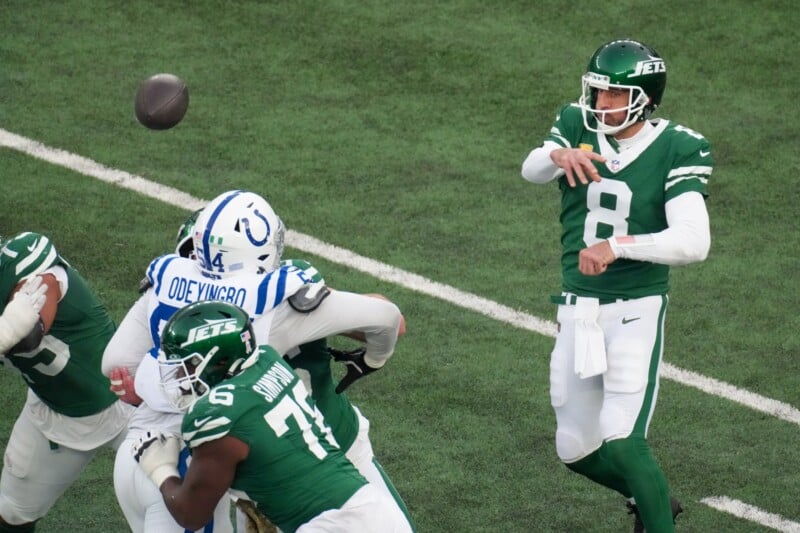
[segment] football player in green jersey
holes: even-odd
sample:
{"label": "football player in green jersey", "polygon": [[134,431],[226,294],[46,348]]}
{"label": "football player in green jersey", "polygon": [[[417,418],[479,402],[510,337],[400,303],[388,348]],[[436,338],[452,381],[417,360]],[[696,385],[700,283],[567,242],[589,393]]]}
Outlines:
{"label": "football player in green jersey", "polygon": [[[344,390],[348,383],[335,383],[330,362],[334,358],[344,362],[356,357],[363,358],[365,347],[348,352],[329,348],[327,338],[321,338],[291,349],[284,356],[296,373],[300,376],[318,407],[325,417],[340,447],[345,451],[346,455],[366,479],[392,495],[414,529],[413,521],[404,501],[374,454],[369,436],[370,422],[355,405],[351,403]],[[189,258],[193,253],[191,234],[194,223],[200,210],[194,212],[180,228],[177,235],[177,252]],[[324,285],[325,281],[319,271],[309,261],[286,259],[281,261],[281,266],[295,266],[305,271],[309,278],[315,283]],[[237,511],[237,528],[244,529],[252,514],[245,513],[240,505]],[[362,332],[354,331],[347,335],[361,342],[365,341]],[[399,338],[405,334],[405,320],[401,315]],[[381,294],[369,294],[368,296],[386,300]]]}
{"label": "football player in green jersey", "polygon": [[[305,260],[282,260],[281,267],[300,269],[318,291],[314,299],[308,291],[290,299],[291,304],[282,305],[275,319],[268,322],[270,328],[258,334],[281,352],[301,376],[311,395],[329,421],[334,437],[361,474],[371,483],[391,495],[412,523],[407,509],[391,482],[375,459],[369,437],[370,424],[357,408],[351,404],[343,392],[355,379],[374,370],[366,365],[365,356],[370,349],[379,353],[391,347],[388,343],[405,332],[404,319],[392,302],[375,302],[387,299],[377,294],[359,295],[327,288],[321,274]],[[148,346],[132,351],[130,362],[123,356],[139,340],[148,338],[147,331],[136,333],[135,323],[147,324],[147,319],[128,320],[133,316],[132,311],[121,323],[117,333],[108,345],[104,359],[105,369],[116,383],[113,388],[125,401],[142,402],[134,390],[133,379],[126,374],[135,372],[137,364],[129,365],[134,361],[140,361]],[[115,470],[115,484],[122,507],[131,518],[140,516],[141,501],[153,501],[148,491],[132,491],[130,477],[122,472],[127,470],[127,461],[118,461],[121,466]],[[324,338],[329,335],[344,334],[365,343],[361,349],[350,352],[336,352],[336,357],[348,367],[347,375],[336,385],[331,374],[331,355],[326,348]],[[200,210],[192,214],[178,231],[176,253],[185,257],[194,257],[192,235]],[[244,513],[237,510],[237,530],[245,530],[253,513],[249,507]],[[159,506],[165,509],[157,489],[153,487]],[[137,474],[141,475],[130,455],[121,453],[129,459]],[[254,328],[265,322],[254,317]],[[215,520],[214,528],[223,526],[223,520]],[[137,440],[129,432],[129,442]],[[244,502],[240,500],[236,505],[241,508]]]}
{"label": "football player in green jersey", "polygon": [[208,522],[217,503],[230,490],[240,498],[255,502],[261,512],[284,532],[411,532],[405,517],[390,496],[365,480],[339,447],[323,417],[297,375],[276,351],[267,345],[258,348],[248,312],[232,304],[219,301],[197,301],[176,312],[164,326],[158,363],[167,368],[161,374],[175,376],[163,386],[176,392],[177,404],[188,409],[182,424],[182,437],[192,451],[192,458],[182,481],[176,468],[180,446],[176,437],[157,433],[143,435],[132,451],[138,463],[161,491],[166,507],[181,526],[194,530]]}
{"label": "football player in green jersey", "polygon": [[[283,356],[300,377],[325,418],[335,438],[347,457],[367,480],[392,496],[407,518],[410,526],[414,529],[413,520],[402,498],[383,468],[375,457],[369,435],[370,422],[355,405],[351,403],[344,390],[349,382],[335,382],[330,362],[334,359],[344,362],[354,358],[363,358],[365,351],[364,347],[348,352],[329,348],[327,338],[321,338],[291,349]],[[280,263],[285,266],[295,266],[304,270],[313,283],[325,284],[324,279],[317,269],[307,261],[287,259]],[[240,505],[237,514],[237,527],[244,529],[247,519]],[[361,332],[353,331],[346,335],[362,342],[366,341]],[[398,338],[405,334],[405,319],[401,316]],[[181,236],[184,232],[183,226],[178,235],[178,248],[183,247]],[[387,300],[384,296],[376,293],[367,296]],[[355,308],[350,311],[355,314]]]}
{"label": "football player in green jersey", "polygon": [[0,257],[0,363],[19,372],[28,385],[27,399],[8,440],[0,484],[0,532],[34,532],[36,521],[44,516],[102,446],[117,447],[123,438],[131,408],[118,400],[109,389],[109,380],[102,375],[100,366],[103,349],[115,330],[114,322],[80,275],[58,253],[48,238],[38,233],[24,232],[2,243]]}
{"label": "football player in green jersey", "polygon": [[635,518],[634,531],[671,532],[681,504],[671,497],[668,483],[648,444],[647,433],[658,394],[670,266],[704,261],[710,246],[709,221],[705,201],[712,163],[709,141],[692,129],[650,116],[660,104],[666,83],[666,63],[653,48],[634,40],[615,40],[600,47],[590,58],[579,102],[562,106],[544,144],[530,152],[522,166],[522,177],[536,184],[558,180],[561,193],[562,293],[552,299],[558,306],[559,331],[551,357],[550,392],[557,423],[556,448],[560,459],[572,470],[629,498],[628,505]]}

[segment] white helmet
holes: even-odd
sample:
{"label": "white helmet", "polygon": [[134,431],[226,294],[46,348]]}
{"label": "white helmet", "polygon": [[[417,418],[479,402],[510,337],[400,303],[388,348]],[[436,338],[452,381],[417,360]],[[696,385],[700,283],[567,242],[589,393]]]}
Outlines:
{"label": "white helmet", "polygon": [[195,224],[193,238],[197,263],[205,274],[222,277],[243,272],[251,272],[260,273],[273,271],[279,267],[284,244],[285,229],[283,223],[265,199],[255,193],[241,190],[231,190],[220,195],[209,203],[200,214]]}

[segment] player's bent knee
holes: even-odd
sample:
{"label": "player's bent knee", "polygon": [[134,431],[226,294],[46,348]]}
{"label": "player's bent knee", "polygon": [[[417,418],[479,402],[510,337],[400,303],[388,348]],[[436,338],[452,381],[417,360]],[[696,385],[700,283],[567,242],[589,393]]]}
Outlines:
{"label": "player's bent knee", "polygon": [[36,521],[39,516],[32,514],[32,509],[25,509],[18,503],[8,498],[4,495],[0,495],[0,533],[7,532],[23,532],[34,531]]}
{"label": "player's bent knee", "polygon": [[589,454],[592,450],[588,449],[587,445],[576,435],[568,431],[559,428],[556,432],[556,448],[557,454],[561,461],[565,463],[571,463],[579,460]]}

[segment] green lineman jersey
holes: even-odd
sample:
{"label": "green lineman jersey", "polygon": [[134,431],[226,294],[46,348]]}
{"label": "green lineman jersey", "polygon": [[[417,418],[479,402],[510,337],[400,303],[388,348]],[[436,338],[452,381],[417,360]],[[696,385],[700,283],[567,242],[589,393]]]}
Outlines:
{"label": "green lineman jersey", "polygon": [[359,429],[359,422],[357,414],[345,393],[337,394],[335,390],[336,384],[333,379],[331,367],[331,357],[327,350],[327,341],[323,338],[300,346],[300,353],[288,359],[288,363],[297,372],[308,372],[311,386],[311,395],[329,425],[336,440],[343,450],[348,451],[358,435]]}
{"label": "green lineman jersey", "polygon": [[310,398],[303,383],[274,349],[266,345],[259,347],[258,359],[237,376],[223,381],[195,403],[184,417],[182,427],[183,439],[192,450],[206,442],[230,435],[249,445],[249,456],[238,465],[232,488],[257,504],[260,511],[284,532],[293,532],[301,525],[328,510],[340,508],[354,493],[367,483],[338,446],[317,407]]}
{"label": "green lineman jersey", "polygon": [[53,324],[37,348],[30,352],[5,355],[5,360],[20,372],[33,392],[54,411],[70,417],[83,417],[101,412],[116,401],[116,395],[109,390],[109,381],[101,372],[101,362],[104,349],[115,331],[115,324],[103,306],[92,292],[83,278],[58,253],[47,237],[36,233],[24,232],[3,243],[0,253],[0,313],[4,310],[16,285],[25,278],[38,274],[53,266],[60,265],[66,270],[69,285],[58,306]]}
{"label": "green lineman jersey", "polygon": [[635,298],[668,293],[668,265],[623,259],[613,262],[604,273],[598,276],[584,276],[578,270],[578,254],[580,250],[613,236],[635,235],[655,233],[667,228],[665,203],[683,193],[695,191],[707,196],[707,182],[712,169],[709,143],[702,135],[688,128],[662,119],[653,122],[654,130],[645,138],[623,151],[612,137],[588,131],[584,126],[581,110],[576,104],[562,107],[547,140],[565,147],[580,148],[602,154],[607,159],[606,163],[595,163],[602,180],[570,188],[565,177],[558,179],[562,195],[561,212],[563,254],[562,259],[563,290],[582,296],[605,298]]}
{"label": "green lineman jersey", "polygon": [[[340,447],[345,451],[349,449],[357,437],[359,430],[359,424],[358,417],[351,403],[344,393],[338,395],[335,391],[336,384],[333,379],[331,368],[331,357],[327,350],[327,339],[321,339],[299,346],[300,353],[287,359],[289,364],[297,372],[307,372],[311,388],[311,395],[324,417]],[[282,266],[291,265],[303,269],[314,283],[324,283],[324,279],[319,271],[305,259],[281,261]]]}

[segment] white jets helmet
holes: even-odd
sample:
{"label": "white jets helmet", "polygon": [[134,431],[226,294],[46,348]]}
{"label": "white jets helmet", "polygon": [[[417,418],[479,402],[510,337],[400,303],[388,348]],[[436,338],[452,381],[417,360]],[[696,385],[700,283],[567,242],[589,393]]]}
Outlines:
{"label": "white jets helmet", "polygon": [[200,214],[195,224],[193,238],[197,262],[201,270],[208,275],[222,277],[244,272],[260,273],[273,271],[279,267],[284,244],[284,225],[267,201],[256,193],[240,190],[231,190],[220,195],[209,203]]}

